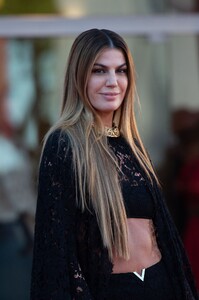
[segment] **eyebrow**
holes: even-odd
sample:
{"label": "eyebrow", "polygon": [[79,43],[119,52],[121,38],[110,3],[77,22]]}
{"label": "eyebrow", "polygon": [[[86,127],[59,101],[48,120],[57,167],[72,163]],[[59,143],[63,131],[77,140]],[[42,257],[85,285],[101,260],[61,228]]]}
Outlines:
{"label": "eyebrow", "polygon": [[[99,66],[105,68],[107,68],[107,66],[99,63],[95,63],[94,66]],[[117,66],[117,68],[121,68],[125,66],[128,66],[126,65],[128,64],[124,63],[121,65]]]}

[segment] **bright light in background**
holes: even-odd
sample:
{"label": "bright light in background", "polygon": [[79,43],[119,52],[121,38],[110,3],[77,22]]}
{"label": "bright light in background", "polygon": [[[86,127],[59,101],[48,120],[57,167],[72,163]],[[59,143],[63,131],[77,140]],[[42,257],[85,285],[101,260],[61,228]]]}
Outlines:
{"label": "bright light in background", "polygon": [[78,3],[79,2],[74,0],[72,1],[58,0],[56,3],[61,15],[63,15],[70,18],[77,18],[82,17],[86,15],[86,11],[82,4]]}
{"label": "bright light in background", "polygon": [[71,3],[71,5],[66,7],[65,10],[64,15],[65,15],[69,17],[76,18],[81,17],[85,15],[86,15],[86,13],[83,9],[82,7],[76,5],[72,5]]}
{"label": "bright light in background", "polygon": [[3,6],[5,1],[4,0],[0,0],[0,10]]}

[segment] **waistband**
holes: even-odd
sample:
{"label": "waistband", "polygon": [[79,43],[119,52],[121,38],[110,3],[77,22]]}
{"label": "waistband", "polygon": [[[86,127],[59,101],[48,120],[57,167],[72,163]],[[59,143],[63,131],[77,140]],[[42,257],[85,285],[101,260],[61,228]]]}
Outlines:
{"label": "waistband", "polygon": [[135,276],[141,280],[142,281],[144,281],[145,277],[145,274],[152,276],[156,275],[158,271],[162,269],[164,267],[164,263],[162,257],[161,260],[154,264],[146,268],[144,268],[142,269],[140,275],[138,272],[134,272],[118,273],[112,273],[111,276],[112,278],[117,279],[122,278],[120,277],[131,276]]}

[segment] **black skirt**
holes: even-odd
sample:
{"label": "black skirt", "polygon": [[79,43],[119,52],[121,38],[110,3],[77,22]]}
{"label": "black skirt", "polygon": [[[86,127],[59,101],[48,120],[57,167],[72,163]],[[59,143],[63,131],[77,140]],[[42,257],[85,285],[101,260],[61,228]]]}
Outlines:
{"label": "black skirt", "polygon": [[143,282],[138,276],[133,273],[127,273],[111,274],[111,275],[105,298],[107,300],[176,300],[174,293],[173,288],[166,270],[163,260],[161,261],[145,269],[144,279]]}

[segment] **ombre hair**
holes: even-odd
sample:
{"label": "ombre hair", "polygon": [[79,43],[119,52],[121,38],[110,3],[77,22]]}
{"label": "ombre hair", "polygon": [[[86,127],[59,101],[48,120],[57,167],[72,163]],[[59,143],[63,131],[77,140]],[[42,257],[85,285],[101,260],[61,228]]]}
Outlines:
{"label": "ombre hair", "polygon": [[127,66],[128,85],[125,97],[120,107],[114,114],[114,119],[118,126],[122,134],[132,149],[133,152],[149,179],[156,178],[151,164],[138,132],[134,112],[134,106],[136,97],[135,74],[135,70],[133,60],[129,49],[123,38],[115,32],[104,29],[90,29],[80,34],[75,40],[71,48],[68,60],[65,78],[64,93],[61,114],[59,120],[49,131],[46,138],[55,130],[59,128],[66,133],[73,153],[73,162],[76,180],[76,186],[79,196],[76,203],[81,206],[82,211],[89,209],[91,205],[95,212],[103,242],[105,248],[106,246],[111,260],[115,254],[128,260],[129,256],[127,237],[126,214],[117,172],[118,166],[117,160],[114,154],[110,149],[107,142],[107,137],[103,134],[104,130],[103,124],[98,114],[89,101],[87,90],[88,81],[90,77],[94,64],[102,52],[106,49],[118,49],[123,53]]}

